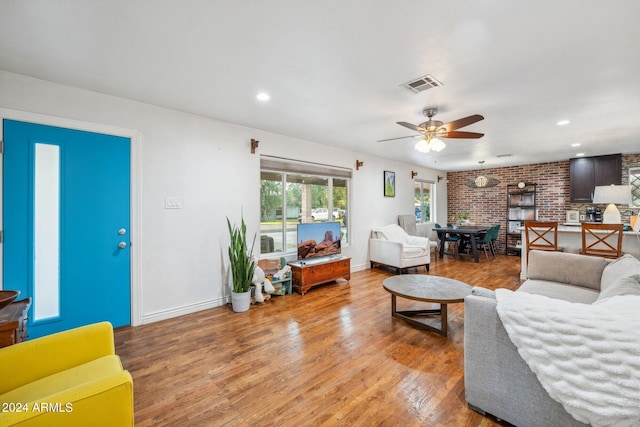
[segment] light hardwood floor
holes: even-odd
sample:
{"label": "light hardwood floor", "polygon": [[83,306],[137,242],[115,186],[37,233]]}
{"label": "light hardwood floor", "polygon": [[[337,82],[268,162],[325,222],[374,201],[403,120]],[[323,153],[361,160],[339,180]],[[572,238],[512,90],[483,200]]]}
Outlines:
{"label": "light hardwood floor", "polygon": [[[119,328],[115,333],[117,352],[134,379],[135,418],[137,426],[498,426],[497,422],[467,408],[464,396],[463,359],[463,304],[449,304],[449,338],[416,329],[390,315],[390,295],[382,287],[382,280],[395,272],[377,268],[354,273],[350,282],[343,281],[313,288],[303,296],[296,294],[277,297],[244,313],[235,313],[226,306],[134,328]],[[476,264],[469,260],[454,260],[446,257],[432,263],[430,274],[454,278],[473,285],[516,289],[521,282],[519,278],[520,258],[503,256]],[[398,298],[398,309],[429,306]],[[413,272],[427,274],[423,268]]]}

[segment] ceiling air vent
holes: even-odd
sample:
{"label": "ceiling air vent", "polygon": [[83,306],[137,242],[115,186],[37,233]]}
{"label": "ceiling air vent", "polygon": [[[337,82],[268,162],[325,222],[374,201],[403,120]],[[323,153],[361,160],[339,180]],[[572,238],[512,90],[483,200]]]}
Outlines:
{"label": "ceiling air vent", "polygon": [[418,93],[426,90],[432,88],[442,86],[443,84],[431,75],[428,74],[424,76],[405,83],[400,86],[405,88],[414,93]]}

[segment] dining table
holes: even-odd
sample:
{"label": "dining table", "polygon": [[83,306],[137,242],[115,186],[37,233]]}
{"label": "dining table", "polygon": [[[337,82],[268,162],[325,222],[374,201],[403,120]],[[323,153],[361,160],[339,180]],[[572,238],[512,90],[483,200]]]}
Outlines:
{"label": "dining table", "polygon": [[441,241],[439,253],[439,257],[443,259],[444,253],[444,241],[447,234],[450,236],[457,236],[459,239],[458,255],[465,255],[464,250],[465,245],[469,244],[471,248],[471,255],[477,264],[479,261],[478,249],[476,241],[478,236],[487,232],[491,225],[462,225],[458,225],[438,228],[434,229],[437,232],[439,240]]}

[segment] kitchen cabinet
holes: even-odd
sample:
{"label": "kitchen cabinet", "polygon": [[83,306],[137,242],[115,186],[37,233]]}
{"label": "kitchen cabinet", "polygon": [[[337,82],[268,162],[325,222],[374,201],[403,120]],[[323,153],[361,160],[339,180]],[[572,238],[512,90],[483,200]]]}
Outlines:
{"label": "kitchen cabinet", "polygon": [[570,202],[575,203],[591,203],[592,201],[595,186],[616,184],[614,185],[620,185],[622,176],[622,158],[621,154],[616,154],[607,156],[585,157],[570,159]]}

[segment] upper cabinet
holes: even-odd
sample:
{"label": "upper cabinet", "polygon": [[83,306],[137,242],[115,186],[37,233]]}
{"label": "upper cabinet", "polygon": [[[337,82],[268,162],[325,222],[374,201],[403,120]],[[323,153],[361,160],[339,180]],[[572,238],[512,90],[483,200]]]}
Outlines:
{"label": "upper cabinet", "polygon": [[591,203],[593,199],[593,194],[596,186],[616,184],[614,185],[620,185],[622,176],[622,158],[621,154],[592,157],[585,157],[570,159],[570,202],[575,203]]}

